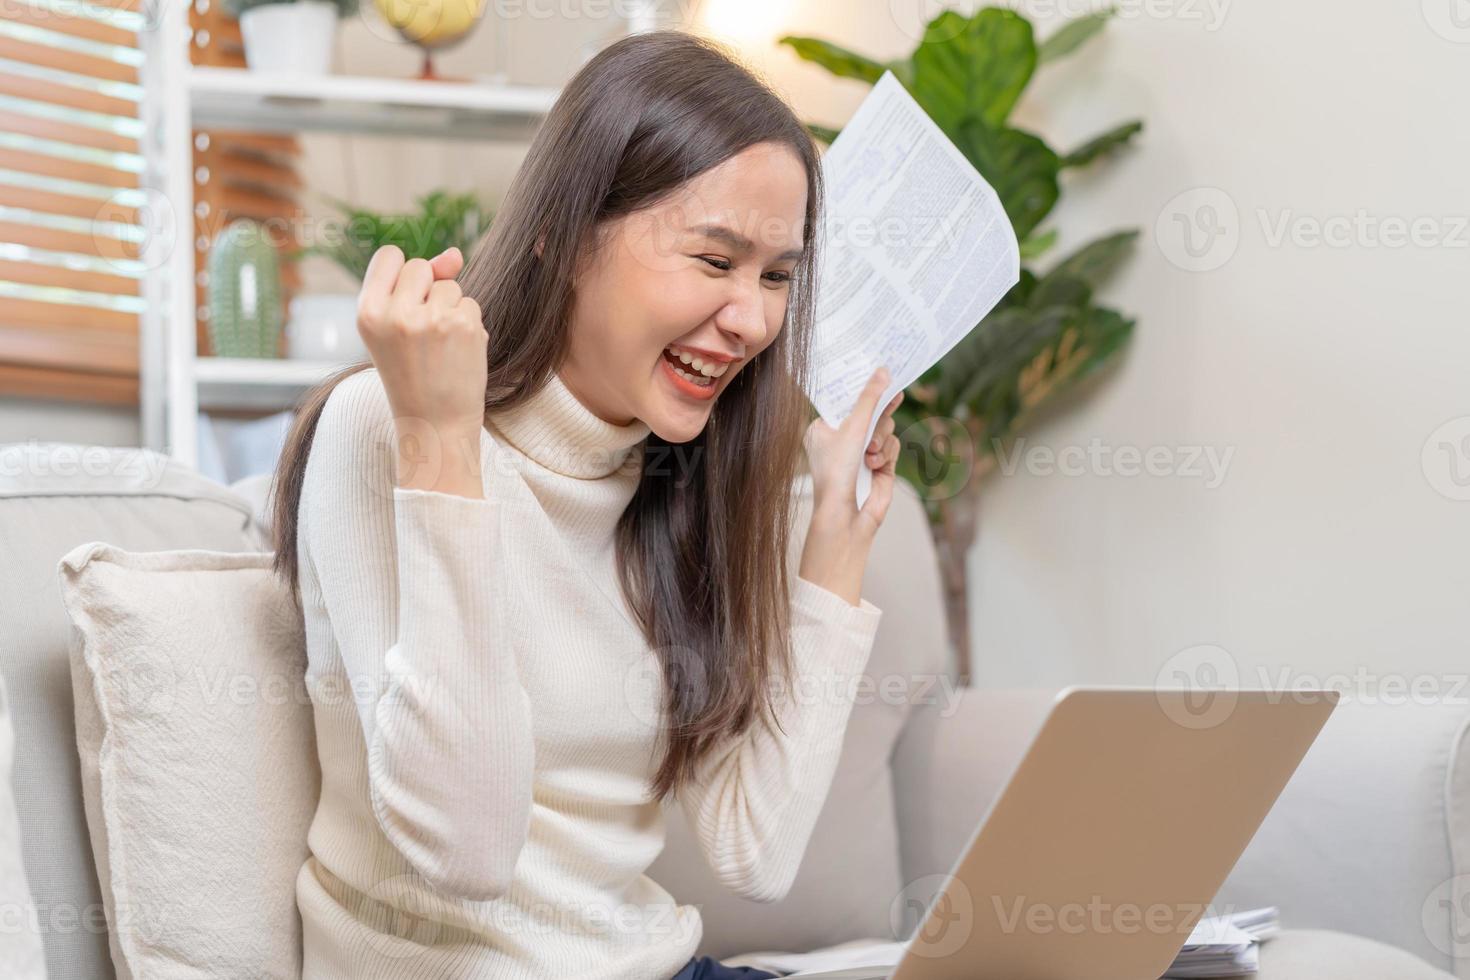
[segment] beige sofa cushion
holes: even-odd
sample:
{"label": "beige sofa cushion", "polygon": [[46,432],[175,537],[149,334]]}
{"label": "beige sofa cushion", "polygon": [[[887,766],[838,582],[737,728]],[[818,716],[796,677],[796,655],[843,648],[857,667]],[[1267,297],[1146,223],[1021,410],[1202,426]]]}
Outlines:
{"label": "beige sofa cushion", "polygon": [[262,548],[260,530],[252,524],[250,504],[189,468],[149,450],[58,442],[27,441],[0,445],[0,538],[4,543],[4,561],[0,561],[0,595],[5,597],[4,631],[0,631],[0,668],[8,687],[17,748],[13,781],[25,865],[37,908],[48,973],[53,978],[104,980],[112,976],[106,921],[85,822],[74,725],[68,648],[71,628],[60,599],[56,570],[60,557],[80,543],[100,540],[134,551],[193,548],[240,552]]}
{"label": "beige sofa cushion", "polygon": [[1452,975],[1401,949],[1358,936],[1329,930],[1287,929],[1262,944],[1260,951],[1260,969],[1250,980],[1454,980]]}
{"label": "beige sofa cushion", "polygon": [[152,980],[210,977],[296,977],[301,967],[300,924],[293,881],[307,854],[306,835],[317,800],[319,779],[309,698],[304,685],[306,658],[302,622],[287,590],[270,570],[271,553],[191,550],[135,553],[94,541],[67,552],[58,566],[63,601],[76,629],[72,660],[77,742],[88,824],[109,924],[113,964],[119,977]]}
{"label": "beige sofa cushion", "polygon": [[4,909],[4,919],[0,923],[0,966],[9,980],[45,980],[46,974],[37,913],[22,858],[20,826],[11,785],[11,777],[15,755],[15,743],[8,692],[4,679],[0,676],[0,909]]}

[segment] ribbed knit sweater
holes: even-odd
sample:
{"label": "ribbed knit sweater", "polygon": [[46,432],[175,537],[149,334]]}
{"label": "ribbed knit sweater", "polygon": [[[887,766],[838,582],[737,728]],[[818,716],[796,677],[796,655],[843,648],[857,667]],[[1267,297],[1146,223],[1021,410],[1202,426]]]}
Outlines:
{"label": "ribbed knit sweater", "polygon": [[[644,873],[664,845],[664,811],[650,796],[664,684],[658,658],[639,631],[617,583],[614,529],[638,484],[647,424],[612,425],[588,410],[556,375],[525,404],[490,415],[480,434],[484,500],[396,486],[394,424],[380,376],[370,368],[345,380],[330,396],[318,424],[305,475],[298,532],[299,566],[322,786],[296,891],[304,927],[304,980],[491,980],[667,980],[690,960],[703,934],[698,908],[682,904]],[[857,605],[793,574],[792,641],[799,683],[777,701],[783,734],[758,723],[711,754],[697,780],[676,795],[721,883],[753,901],[777,901],[790,887],[836,768],[858,676],[866,666],[882,611],[864,599]]]}

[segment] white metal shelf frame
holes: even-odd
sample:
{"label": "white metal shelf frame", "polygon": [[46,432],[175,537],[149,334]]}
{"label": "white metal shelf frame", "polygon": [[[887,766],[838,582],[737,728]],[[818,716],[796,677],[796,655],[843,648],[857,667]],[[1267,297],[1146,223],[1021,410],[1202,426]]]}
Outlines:
{"label": "white metal shelf frame", "polygon": [[471,139],[520,140],[530,137],[560,93],[552,88],[343,76],[299,76],[253,73],[242,69],[195,67],[188,73],[194,126],[281,132],[312,131]]}

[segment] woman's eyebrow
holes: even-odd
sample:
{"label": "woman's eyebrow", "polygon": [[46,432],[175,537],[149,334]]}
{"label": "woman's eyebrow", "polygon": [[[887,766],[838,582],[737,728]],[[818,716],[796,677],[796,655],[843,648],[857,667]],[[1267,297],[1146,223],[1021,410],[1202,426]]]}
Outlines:
{"label": "woman's eyebrow", "polygon": [[[748,253],[753,250],[754,245],[749,239],[737,232],[725,226],[713,224],[707,224],[694,227],[693,231],[709,239],[720,241],[741,252]],[[777,261],[796,260],[801,258],[804,253],[804,249],[793,249],[785,252],[777,257]]]}

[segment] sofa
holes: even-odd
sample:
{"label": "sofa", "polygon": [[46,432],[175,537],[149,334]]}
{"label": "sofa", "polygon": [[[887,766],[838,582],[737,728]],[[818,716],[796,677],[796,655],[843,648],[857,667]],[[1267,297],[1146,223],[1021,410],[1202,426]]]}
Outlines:
{"label": "sofa", "polygon": [[[773,904],[752,903],[722,889],[708,871],[676,807],[667,812],[668,844],[648,873],[682,902],[700,905],[705,926],[699,952],[722,958],[753,950],[803,951],[867,937],[889,940],[906,935],[1027,746],[1056,692],[957,689],[949,668],[936,563],[920,500],[901,486],[871,559],[863,594],[885,611],[868,674],[874,677],[853,711],[836,779],[791,892]],[[150,450],[33,441],[0,445],[0,593],[4,602],[0,662],[16,749],[11,777],[23,864],[35,914],[30,928],[37,930],[50,980],[99,980],[119,976],[87,825],[75,728],[70,624],[58,594],[57,561],[78,545],[99,540],[133,552],[190,549],[229,552],[269,550],[263,477],[224,487]],[[1284,930],[1262,947],[1261,980],[1470,978],[1465,888],[1470,876],[1470,766],[1461,750],[1470,713],[1461,698],[1426,704],[1342,704],[1216,897],[1217,909],[1278,905]],[[7,976],[10,951],[29,939],[0,929],[0,972]]]}

